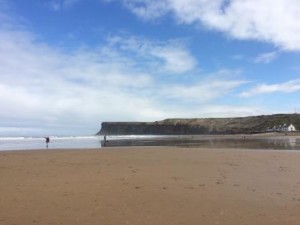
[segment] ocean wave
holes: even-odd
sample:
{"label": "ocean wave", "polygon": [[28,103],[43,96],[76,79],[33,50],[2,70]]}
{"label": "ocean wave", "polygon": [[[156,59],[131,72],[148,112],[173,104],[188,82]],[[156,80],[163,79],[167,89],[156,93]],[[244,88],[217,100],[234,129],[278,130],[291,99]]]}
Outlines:
{"label": "ocean wave", "polygon": [[26,138],[24,137],[0,137],[0,140],[6,141],[7,140],[23,140]]}

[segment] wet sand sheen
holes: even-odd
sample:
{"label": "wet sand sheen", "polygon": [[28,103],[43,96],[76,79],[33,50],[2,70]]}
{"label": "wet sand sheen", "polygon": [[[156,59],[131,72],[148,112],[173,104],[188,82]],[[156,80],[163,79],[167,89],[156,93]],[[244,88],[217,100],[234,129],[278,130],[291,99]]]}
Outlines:
{"label": "wet sand sheen", "polygon": [[172,147],[213,148],[224,148],[247,149],[254,149],[261,150],[259,149],[284,150],[300,150],[300,140],[299,136],[264,136],[242,135],[228,135],[224,136],[208,135],[183,135],[181,136],[164,136],[152,138],[113,139],[106,142],[102,141],[101,142],[102,147],[118,147],[141,146],[167,146]]}
{"label": "wet sand sheen", "polygon": [[65,150],[10,152],[0,152],[0,225],[23,224],[64,224],[68,225],[119,224],[144,225],[149,224],[191,224],[223,224],[227,225],[254,224],[284,224],[293,225],[300,224],[300,152],[294,151],[270,151],[215,149],[186,149],[182,148],[144,147],[132,148],[111,148],[103,150],[91,150],[79,151]]}

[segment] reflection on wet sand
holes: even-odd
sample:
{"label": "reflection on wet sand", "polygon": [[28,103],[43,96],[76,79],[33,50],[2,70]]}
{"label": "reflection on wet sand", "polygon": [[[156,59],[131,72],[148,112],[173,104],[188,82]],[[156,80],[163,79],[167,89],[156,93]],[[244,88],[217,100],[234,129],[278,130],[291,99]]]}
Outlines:
{"label": "reflection on wet sand", "polygon": [[101,142],[102,147],[110,147],[143,146],[166,146],[189,147],[214,148],[230,148],[253,149],[264,149],[287,150],[300,150],[300,138],[294,137],[249,137],[245,136],[233,137],[220,136],[216,137],[208,136],[166,136],[162,137],[148,138],[143,138],[119,139],[107,140],[106,143]]}

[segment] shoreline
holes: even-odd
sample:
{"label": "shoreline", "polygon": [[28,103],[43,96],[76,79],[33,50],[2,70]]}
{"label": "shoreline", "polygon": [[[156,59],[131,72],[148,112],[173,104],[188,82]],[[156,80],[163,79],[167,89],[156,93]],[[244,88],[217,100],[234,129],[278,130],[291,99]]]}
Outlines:
{"label": "shoreline", "polygon": [[23,224],[50,224],[79,225],[86,224],[91,225],[104,224],[113,225],[117,224],[150,225],[180,224],[193,225],[203,224],[246,225],[260,224],[289,225],[296,225],[300,223],[300,164],[300,151],[279,151],[275,150],[265,151],[230,149],[187,148],[167,147],[127,147],[117,148],[111,148],[78,150],[70,149],[15,151],[0,152],[0,188],[2,192],[0,204],[0,225]]}
{"label": "shoreline", "polygon": [[[65,148],[63,149],[74,148],[82,149],[89,148],[113,147],[134,146],[153,146],[160,147],[158,146],[194,147],[231,148],[231,147],[247,149],[247,148],[254,149],[259,149],[263,148],[272,149],[296,149],[300,150],[300,136],[294,132],[286,135],[281,133],[269,133],[267,134],[256,134],[246,135],[242,134],[230,135],[176,135],[148,136],[144,135],[140,136],[107,136],[108,141],[104,147],[103,136],[95,136],[92,138],[76,138],[76,137],[64,139],[63,138],[53,139],[50,141],[49,148],[56,149]],[[23,139],[15,139],[11,138],[7,139],[0,139],[0,151],[10,150],[14,151],[18,150],[45,149],[44,139],[37,138]]]}
{"label": "shoreline", "polygon": [[161,149],[159,150],[167,149],[188,150],[192,150],[219,151],[223,151],[228,152],[232,151],[255,152],[265,151],[270,152],[296,152],[300,154],[300,150],[298,149],[269,149],[259,148],[261,149],[255,148],[238,148],[222,147],[218,148],[210,147],[194,147],[174,146],[112,146],[112,147],[90,148],[64,148],[32,149],[28,149],[6,150],[0,150],[0,157],[2,153],[4,154],[8,154],[12,153],[13,154],[32,153],[37,152],[35,153],[44,152],[51,152],[55,153],[64,152],[82,152],[115,151],[119,151],[136,150],[151,149],[155,150]]}

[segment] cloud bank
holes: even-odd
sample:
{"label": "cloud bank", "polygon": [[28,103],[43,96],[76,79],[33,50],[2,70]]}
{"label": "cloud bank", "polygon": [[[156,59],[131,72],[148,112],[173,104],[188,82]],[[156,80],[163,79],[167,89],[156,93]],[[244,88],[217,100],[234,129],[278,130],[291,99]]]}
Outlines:
{"label": "cloud bank", "polygon": [[[193,57],[184,43],[177,40],[162,42],[152,41],[137,37],[108,37],[106,43],[96,48],[79,48],[75,51],[69,52],[59,48],[55,48],[40,40],[32,33],[20,28],[14,28],[0,27],[0,102],[2,110],[0,112],[0,125],[2,133],[11,132],[38,134],[91,134],[96,133],[101,121],[150,121],[162,119],[169,117],[196,117],[212,115],[224,116],[235,115],[246,115],[255,113],[257,109],[236,106],[230,107],[230,103],[223,107],[218,107],[219,111],[209,115],[210,109],[215,110],[216,106],[213,102],[229,94],[236,88],[244,84],[243,80],[236,78],[236,71],[227,70],[224,77],[224,71],[216,72],[210,75],[199,73],[197,60]],[[190,73],[196,74],[192,79]]]}
{"label": "cloud bank", "polygon": [[270,43],[286,51],[300,51],[300,1],[296,0],[206,0],[122,0],[123,4],[136,15],[146,20],[153,20],[161,17],[167,14],[171,14],[175,17],[179,24],[200,25],[210,29],[222,32],[233,38],[241,40],[255,40]]}
{"label": "cloud bank", "polygon": [[300,79],[295,79],[297,80],[291,80],[287,82],[275,84],[259,84],[247,91],[242,92],[240,95],[242,97],[251,97],[257,95],[275,93],[288,93],[299,92],[300,90]]}

